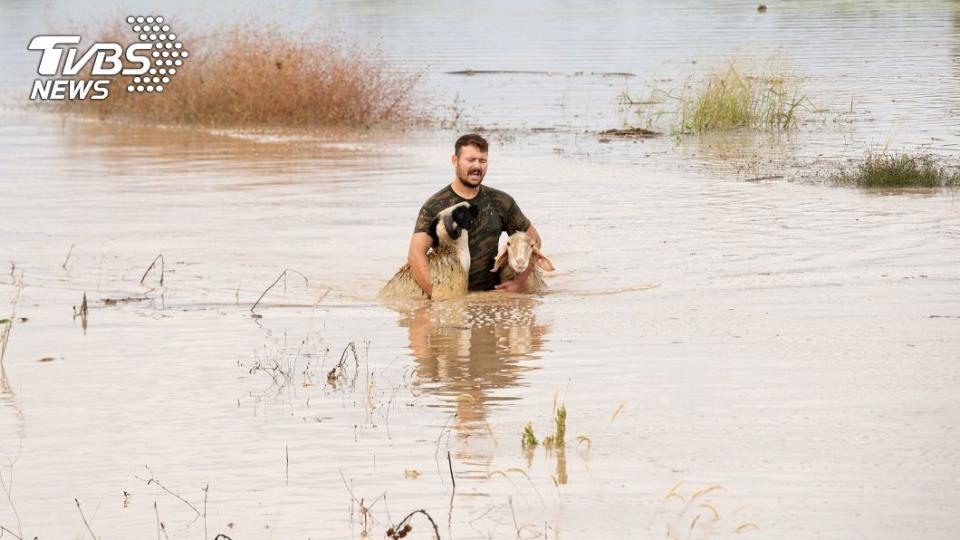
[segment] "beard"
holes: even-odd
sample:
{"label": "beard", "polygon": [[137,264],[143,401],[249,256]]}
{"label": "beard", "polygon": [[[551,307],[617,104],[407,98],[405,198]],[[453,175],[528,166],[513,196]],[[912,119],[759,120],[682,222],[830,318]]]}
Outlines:
{"label": "beard", "polygon": [[[462,174],[459,174],[458,177],[459,181],[464,184],[471,187],[478,187],[482,182],[484,175],[482,171],[478,169],[471,171],[469,170]],[[471,172],[475,172],[476,176],[471,177],[470,174]]]}

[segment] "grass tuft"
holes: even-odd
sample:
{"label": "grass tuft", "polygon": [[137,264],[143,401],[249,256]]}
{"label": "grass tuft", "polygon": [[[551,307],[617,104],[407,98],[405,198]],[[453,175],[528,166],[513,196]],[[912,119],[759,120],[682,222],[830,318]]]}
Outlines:
{"label": "grass tuft", "polygon": [[[101,101],[78,101],[65,104],[67,111],[169,124],[251,128],[304,128],[330,126],[367,127],[380,124],[407,124],[416,121],[413,92],[421,75],[397,72],[379,51],[347,46],[309,32],[299,34],[275,27],[264,28],[253,23],[237,25],[208,37],[190,37],[200,33],[181,28],[185,51],[189,49],[189,56],[161,94],[128,92],[125,87],[132,82],[130,77],[116,76],[110,85],[110,97]],[[126,45],[136,38],[124,26],[104,31],[100,37]]]}
{"label": "grass tuft", "polygon": [[561,447],[565,446],[566,417],[567,413],[565,406],[563,405],[556,409],[555,416],[555,435],[554,442],[557,447]]}
{"label": "grass tuft", "polygon": [[[545,436],[542,441],[544,447],[548,450],[558,449],[562,451],[565,446],[566,423],[567,411],[564,404],[558,407],[554,406],[554,418],[555,430],[553,434]],[[534,448],[540,443],[535,436],[532,422],[528,422],[524,428],[521,441],[523,449],[528,450]],[[584,437],[589,443],[592,447],[592,441]],[[582,442],[580,437],[578,437],[578,442]]]}
{"label": "grass tuft", "polygon": [[[714,131],[749,129],[756,130],[787,130],[797,125],[799,112],[811,108],[809,99],[801,93],[799,77],[788,75],[772,60],[754,68],[754,62],[746,60],[729,60],[725,66],[713,72],[701,84],[684,84],[684,89],[656,90],[646,99],[635,99],[625,92],[621,99],[623,105],[642,107],[636,111],[639,116],[646,118],[651,126],[658,125],[663,116],[676,119],[664,128],[673,130],[674,135],[695,134]],[[651,112],[644,107],[670,101],[674,106]]]}
{"label": "grass tuft", "polygon": [[869,153],[864,161],[851,168],[839,172],[833,175],[832,180],[838,184],[867,188],[887,188],[926,187],[931,188],[960,186],[960,171],[952,171],[938,164],[933,156],[925,154],[904,153]]}
{"label": "grass tuft", "polygon": [[743,74],[732,61],[726,69],[712,74],[707,80],[705,86],[695,91],[692,97],[683,100],[681,107],[681,131],[688,133],[701,133],[707,131],[747,128],[787,130],[797,122],[796,113],[807,99],[799,93],[795,79],[780,75],[753,76]]}
{"label": "grass tuft", "polygon": [[536,438],[532,424],[532,422],[528,422],[524,428],[522,435],[522,447],[525,449],[532,448],[536,447],[539,443],[538,439]]}

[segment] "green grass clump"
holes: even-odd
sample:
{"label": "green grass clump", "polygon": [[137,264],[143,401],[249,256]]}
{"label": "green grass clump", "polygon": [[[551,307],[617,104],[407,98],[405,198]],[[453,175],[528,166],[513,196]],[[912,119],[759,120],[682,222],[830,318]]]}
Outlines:
{"label": "green grass clump", "polygon": [[709,77],[704,86],[682,101],[680,113],[682,132],[695,134],[709,131],[745,128],[786,130],[797,123],[796,113],[807,99],[799,93],[795,80],[781,75],[750,76],[742,74],[732,62],[726,70],[715,73]]}
{"label": "green grass clump", "polygon": [[563,405],[554,409],[555,415],[555,430],[554,434],[544,437],[543,444],[548,449],[561,449],[565,447],[565,442],[566,420],[567,412],[565,406]]}
{"label": "green grass clump", "polygon": [[869,153],[865,160],[854,167],[835,174],[832,179],[838,184],[849,185],[865,188],[945,187],[960,186],[960,171],[951,171],[937,163],[933,156],[922,154],[903,153]]}
{"label": "green grass clump", "polygon": [[[563,404],[559,407],[554,407],[554,411],[555,433],[544,437],[543,442],[544,447],[549,450],[557,448],[563,448],[565,444],[566,423],[567,411]],[[537,446],[539,442],[534,434],[532,422],[528,422],[525,427],[522,434],[522,447],[525,449],[531,449]]]}
{"label": "green grass clump", "polygon": [[554,441],[557,447],[563,447],[565,443],[566,419],[567,412],[565,406],[565,405],[562,405],[556,409],[555,418],[555,432]]}
{"label": "green grass clump", "polygon": [[522,434],[522,447],[526,449],[536,447],[539,443],[534,433],[532,422],[528,422],[525,427]]}

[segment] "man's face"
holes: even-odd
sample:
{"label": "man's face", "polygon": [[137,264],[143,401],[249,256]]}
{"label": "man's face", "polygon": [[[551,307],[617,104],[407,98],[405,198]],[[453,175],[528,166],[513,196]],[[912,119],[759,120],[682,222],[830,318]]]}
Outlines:
{"label": "man's face", "polygon": [[485,175],[487,168],[487,153],[480,150],[474,146],[469,145],[461,147],[459,156],[453,155],[452,162],[456,171],[456,175],[460,182],[470,187],[478,187],[481,183]]}

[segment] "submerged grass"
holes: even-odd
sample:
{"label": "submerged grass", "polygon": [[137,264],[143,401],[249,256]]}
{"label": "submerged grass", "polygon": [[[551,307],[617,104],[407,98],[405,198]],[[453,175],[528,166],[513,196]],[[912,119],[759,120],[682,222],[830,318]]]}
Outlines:
{"label": "submerged grass", "polygon": [[561,405],[555,412],[555,430],[554,441],[557,447],[562,447],[565,445],[566,419],[567,413],[565,406]]}
{"label": "submerged grass", "polygon": [[634,99],[625,93],[621,98],[624,105],[645,107],[649,105],[667,102],[675,105],[655,112],[641,109],[636,112],[642,117],[646,117],[651,125],[659,125],[661,117],[675,118],[676,122],[664,127],[673,131],[677,135],[741,129],[768,130],[788,130],[798,123],[798,112],[809,106],[809,100],[801,91],[798,77],[787,75],[771,61],[767,67],[754,68],[751,62],[744,60],[731,60],[700,83],[685,85],[684,90],[654,90],[648,99]]}
{"label": "submerged grass", "polygon": [[[553,434],[544,437],[543,441],[544,447],[549,450],[554,449],[563,449],[565,446],[566,423],[567,411],[564,404],[558,407],[554,406],[554,419],[555,429]],[[524,442],[526,442],[526,429],[524,435]],[[532,425],[528,423],[531,429],[532,434]]]}
{"label": "submerged grass", "polygon": [[[65,107],[70,111],[158,123],[224,127],[271,128],[334,126],[362,126],[409,123],[417,120],[412,92],[421,75],[397,72],[381,52],[340,44],[311,32],[295,33],[279,28],[266,28],[252,23],[241,24],[207,37],[191,38],[194,32],[182,30],[184,49],[190,53],[160,94],[128,92],[126,87],[132,83],[131,77],[118,76],[110,83],[111,94],[106,100],[66,102]],[[107,40],[127,44],[133,36],[126,27],[116,27],[104,33]]]}
{"label": "submerged grass", "polygon": [[933,156],[926,154],[903,153],[869,153],[861,163],[833,175],[832,180],[837,184],[868,188],[887,188],[926,187],[931,188],[960,186],[960,170],[951,170],[939,164]]}
{"label": "submerged grass", "polygon": [[747,75],[742,73],[735,63],[731,62],[726,68],[711,75],[703,87],[696,89],[692,95],[681,102],[681,131],[689,133],[701,133],[707,131],[742,128],[777,129],[786,130],[797,122],[796,112],[807,99],[800,94],[794,79],[781,75]]}
{"label": "submerged grass", "polygon": [[525,449],[536,447],[539,443],[538,439],[536,438],[532,424],[532,422],[528,422],[524,428],[522,435],[522,447]]}
{"label": "submerged grass", "polygon": [[[545,448],[549,450],[556,449],[563,449],[565,445],[566,424],[567,412],[565,405],[561,405],[558,407],[554,403],[554,433],[543,438],[542,442]],[[521,445],[525,450],[529,450],[535,447],[540,443],[535,434],[532,422],[528,422],[524,428],[521,437]]]}

